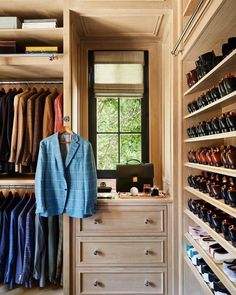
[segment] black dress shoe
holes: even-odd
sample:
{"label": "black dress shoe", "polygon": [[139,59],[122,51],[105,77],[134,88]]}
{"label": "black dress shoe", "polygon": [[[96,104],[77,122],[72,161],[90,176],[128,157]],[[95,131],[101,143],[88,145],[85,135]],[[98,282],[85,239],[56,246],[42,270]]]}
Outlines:
{"label": "black dress shoe", "polygon": [[229,52],[230,51],[231,53],[235,48],[236,50],[236,37],[232,37],[228,39]]}
{"label": "black dress shoe", "polygon": [[223,79],[224,88],[225,88],[227,94],[229,94],[235,91],[236,89],[236,77],[233,75],[228,75],[227,77]]}
{"label": "black dress shoe", "polygon": [[230,240],[231,240],[234,247],[236,247],[236,226],[232,225],[230,226],[229,227],[229,234]]}

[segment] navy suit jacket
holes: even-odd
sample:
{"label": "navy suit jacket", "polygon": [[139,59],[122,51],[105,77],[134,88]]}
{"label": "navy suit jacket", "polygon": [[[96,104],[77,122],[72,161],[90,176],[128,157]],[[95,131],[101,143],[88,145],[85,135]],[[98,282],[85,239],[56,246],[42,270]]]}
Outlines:
{"label": "navy suit jacket", "polygon": [[59,137],[59,133],[56,133],[51,136],[41,141],[37,166],[35,184],[36,206],[36,212],[42,216],[46,217],[50,216],[59,215],[65,213],[72,217],[76,217],[81,218],[90,216],[95,213],[97,198],[97,185],[96,168],[92,148],[90,143],[77,134],[73,133],[71,137],[71,142],[68,153],[64,162],[61,152]]}

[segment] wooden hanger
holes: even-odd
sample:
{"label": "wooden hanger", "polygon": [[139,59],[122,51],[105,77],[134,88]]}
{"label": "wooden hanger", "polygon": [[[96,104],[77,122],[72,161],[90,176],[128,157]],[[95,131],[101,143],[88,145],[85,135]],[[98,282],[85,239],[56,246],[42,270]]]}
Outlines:
{"label": "wooden hanger", "polygon": [[[67,133],[71,135],[73,134],[73,133],[72,129],[68,126],[63,126],[59,129],[58,133],[59,131],[59,134]],[[69,144],[72,142],[70,141],[60,141],[60,143],[65,144]]]}

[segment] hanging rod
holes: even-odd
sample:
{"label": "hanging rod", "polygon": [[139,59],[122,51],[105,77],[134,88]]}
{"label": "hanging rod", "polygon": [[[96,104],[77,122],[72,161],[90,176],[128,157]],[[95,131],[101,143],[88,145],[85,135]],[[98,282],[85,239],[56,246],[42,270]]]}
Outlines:
{"label": "hanging rod", "polygon": [[186,34],[188,30],[195,18],[200,9],[205,1],[206,0],[201,0],[195,10],[187,23],[180,36],[174,48],[171,52],[172,55],[177,56],[179,52],[176,55],[176,52],[181,42]]}
{"label": "hanging rod", "polygon": [[36,187],[33,185],[25,185],[21,184],[23,185],[0,185],[0,189],[20,189],[24,188],[29,189],[33,189]]}
{"label": "hanging rod", "polygon": [[0,84],[11,84],[9,85],[18,84],[63,84],[63,81],[62,80],[50,81],[46,80],[48,81],[0,81]]}

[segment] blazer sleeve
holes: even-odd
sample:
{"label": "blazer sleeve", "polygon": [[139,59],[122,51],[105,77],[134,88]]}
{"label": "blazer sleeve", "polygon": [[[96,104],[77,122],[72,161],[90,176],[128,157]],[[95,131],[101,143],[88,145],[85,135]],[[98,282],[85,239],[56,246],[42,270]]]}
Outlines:
{"label": "blazer sleeve", "polygon": [[35,187],[36,207],[36,213],[40,214],[46,211],[45,198],[45,180],[46,162],[47,156],[45,147],[43,143],[44,142],[40,142],[39,153],[37,164],[35,179]]}
{"label": "blazer sleeve", "polygon": [[85,199],[85,209],[84,207],[85,216],[83,217],[88,217],[96,213],[97,195],[97,180],[96,167],[95,163],[94,156],[91,144],[89,142],[88,149],[86,154],[85,161],[86,161],[84,167],[85,167],[84,176]]}

